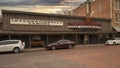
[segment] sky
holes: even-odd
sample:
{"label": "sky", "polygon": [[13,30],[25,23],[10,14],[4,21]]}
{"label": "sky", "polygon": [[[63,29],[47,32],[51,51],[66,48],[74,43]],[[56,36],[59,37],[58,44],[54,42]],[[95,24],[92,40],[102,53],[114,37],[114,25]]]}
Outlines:
{"label": "sky", "polygon": [[72,9],[78,7],[80,4],[81,3],[85,1],[86,0],[0,0],[0,10],[3,9],[11,10],[26,11],[32,12],[47,13],[57,13],[57,12],[62,10],[63,9],[67,9],[65,8],[70,9]]}

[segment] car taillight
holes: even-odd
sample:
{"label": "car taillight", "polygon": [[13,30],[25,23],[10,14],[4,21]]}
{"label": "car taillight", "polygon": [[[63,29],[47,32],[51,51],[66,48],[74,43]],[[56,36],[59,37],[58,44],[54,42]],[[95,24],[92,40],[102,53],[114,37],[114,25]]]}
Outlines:
{"label": "car taillight", "polygon": [[25,43],[24,42],[21,43],[24,47]]}

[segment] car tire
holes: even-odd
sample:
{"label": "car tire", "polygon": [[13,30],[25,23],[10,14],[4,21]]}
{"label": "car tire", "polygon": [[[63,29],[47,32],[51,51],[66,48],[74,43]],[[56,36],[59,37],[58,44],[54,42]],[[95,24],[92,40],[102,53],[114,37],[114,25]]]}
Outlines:
{"label": "car tire", "polygon": [[56,50],[56,47],[54,46],[51,47],[52,50]]}
{"label": "car tire", "polygon": [[71,45],[68,46],[69,50],[70,49],[74,47]]}
{"label": "car tire", "polygon": [[113,42],[113,45],[116,45],[116,42]]}
{"label": "car tire", "polygon": [[13,49],[14,54],[15,53],[19,53],[20,51],[20,49],[16,47],[16,48]]}

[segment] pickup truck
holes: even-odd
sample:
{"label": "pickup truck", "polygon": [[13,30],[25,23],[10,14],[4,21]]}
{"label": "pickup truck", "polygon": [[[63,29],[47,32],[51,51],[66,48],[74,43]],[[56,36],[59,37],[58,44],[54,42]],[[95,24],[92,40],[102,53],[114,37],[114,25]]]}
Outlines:
{"label": "pickup truck", "polygon": [[115,45],[120,44],[120,38],[114,38],[116,39],[108,40],[104,43],[107,45]]}

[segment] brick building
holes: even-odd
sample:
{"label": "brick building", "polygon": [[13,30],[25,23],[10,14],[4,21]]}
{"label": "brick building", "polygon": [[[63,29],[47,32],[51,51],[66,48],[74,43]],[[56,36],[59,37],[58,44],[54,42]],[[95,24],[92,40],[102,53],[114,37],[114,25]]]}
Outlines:
{"label": "brick building", "polygon": [[[106,18],[111,18],[112,19],[112,23],[111,24],[116,31],[120,32],[120,0],[94,0],[91,4],[91,11],[92,9],[91,13],[91,17]],[[77,8],[73,10],[73,15],[78,16],[86,16],[86,11],[87,11],[86,7],[86,3],[81,4],[78,8]]]}
{"label": "brick building", "polygon": [[6,10],[2,10],[2,22],[0,24],[0,40],[11,39],[20,39],[25,42],[26,42],[26,49],[27,47],[31,47],[34,45],[30,44],[35,41],[38,42],[42,42],[44,43],[43,47],[44,46],[52,42],[54,42],[61,39],[68,39],[76,42],[76,45],[87,44],[94,44],[105,43],[106,40],[112,38],[116,37],[116,35],[119,35],[114,31],[113,30],[111,24],[111,19],[109,18],[91,18],[92,20],[93,21],[89,20],[93,23],[86,23],[86,17],[78,16],[72,16],[49,14],[38,13],[28,12],[18,11]]}

